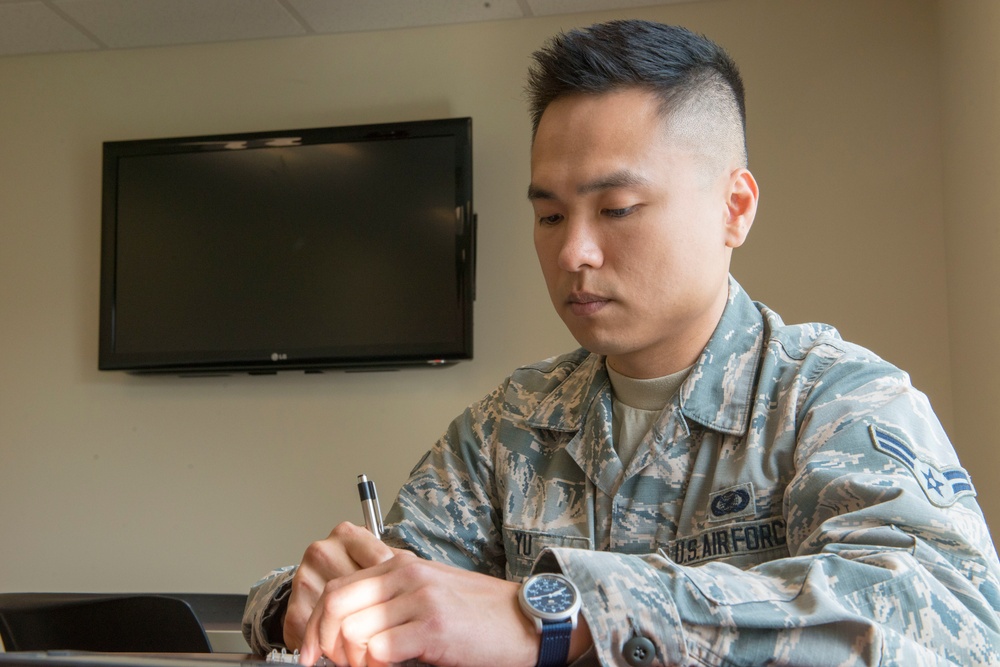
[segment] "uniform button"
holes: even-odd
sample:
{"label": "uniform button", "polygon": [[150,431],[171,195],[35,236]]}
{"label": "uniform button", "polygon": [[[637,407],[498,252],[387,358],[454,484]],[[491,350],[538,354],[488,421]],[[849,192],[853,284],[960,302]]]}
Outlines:
{"label": "uniform button", "polygon": [[653,642],[645,637],[638,636],[632,638],[626,642],[623,648],[623,654],[626,662],[634,667],[644,667],[652,663],[655,657],[656,650]]}

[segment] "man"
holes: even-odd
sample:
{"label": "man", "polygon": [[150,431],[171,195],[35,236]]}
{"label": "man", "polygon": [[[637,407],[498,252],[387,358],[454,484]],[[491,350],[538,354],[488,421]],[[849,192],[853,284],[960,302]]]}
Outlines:
{"label": "man", "polygon": [[[776,314],[751,300],[729,275],[730,253],[744,242],[755,215],[759,189],[746,164],[742,83],[732,60],[714,43],[679,28],[628,20],[559,35],[537,54],[529,82],[534,128],[529,196],[535,211],[535,246],[553,305],[583,349],[515,371],[499,388],[461,415],[413,472],[388,516],[385,542],[348,523],[308,548],[299,567],[277,571],[257,584],[248,603],[244,630],[256,651],[275,645],[301,647],[303,664],[325,655],[337,664],[380,665],[414,659],[438,665],[559,665],[577,660],[605,664],[713,665],[996,664],[1000,655],[1000,566],[971,483],[923,395],[911,388],[907,375],[821,325],[785,326]],[[536,578],[531,574],[559,572],[565,579]]]}

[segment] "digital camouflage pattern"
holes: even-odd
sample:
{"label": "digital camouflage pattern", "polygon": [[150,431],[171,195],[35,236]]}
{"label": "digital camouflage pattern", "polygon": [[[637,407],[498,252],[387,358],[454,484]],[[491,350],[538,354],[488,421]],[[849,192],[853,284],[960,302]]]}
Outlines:
{"label": "digital camouflage pattern", "polygon": [[[500,577],[522,579],[533,571],[558,569],[574,580],[584,596],[583,609],[602,665],[626,664],[622,649],[627,640],[640,635],[653,641],[658,665],[1000,665],[1000,564],[969,479],[924,395],[913,389],[906,374],[820,324],[788,326],[771,310],[753,301],[731,280],[730,299],[719,326],[678,393],[657,420],[626,469],[618,459],[611,440],[612,395],[603,357],[580,351],[517,370],[501,387],[462,414],[412,472],[387,518],[386,542],[438,561]],[[248,604],[244,627],[255,650],[269,648],[263,628],[274,613],[276,591],[286,591],[291,568],[259,581]]]}

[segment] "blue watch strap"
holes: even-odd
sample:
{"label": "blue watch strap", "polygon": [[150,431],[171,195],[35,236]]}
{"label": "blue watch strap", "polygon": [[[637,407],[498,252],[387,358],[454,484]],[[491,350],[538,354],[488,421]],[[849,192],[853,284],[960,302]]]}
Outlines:
{"label": "blue watch strap", "polygon": [[564,667],[567,662],[573,625],[572,620],[568,619],[564,621],[552,622],[543,622],[542,626],[540,652],[537,667]]}

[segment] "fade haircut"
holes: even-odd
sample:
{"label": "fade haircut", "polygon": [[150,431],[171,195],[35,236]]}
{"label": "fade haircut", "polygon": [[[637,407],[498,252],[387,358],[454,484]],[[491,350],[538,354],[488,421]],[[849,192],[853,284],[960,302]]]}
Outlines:
{"label": "fade haircut", "polygon": [[557,98],[573,94],[602,94],[628,88],[646,89],[659,97],[661,114],[675,127],[715,157],[730,155],[746,166],[747,159],[745,133],[746,120],[743,82],[735,62],[719,45],[682,27],[637,20],[617,20],[556,35],[534,54],[526,85],[534,137],[545,109]]}

